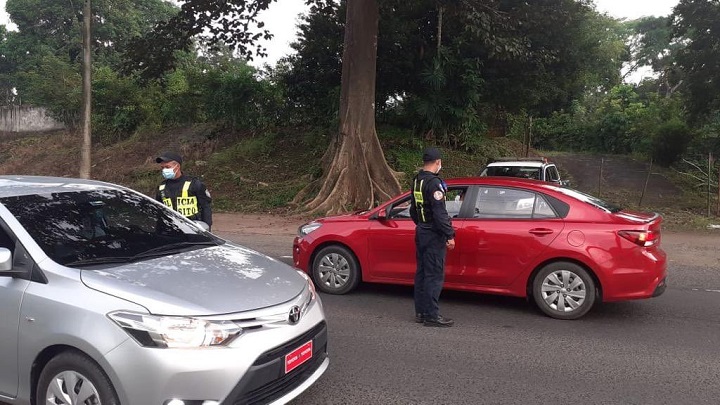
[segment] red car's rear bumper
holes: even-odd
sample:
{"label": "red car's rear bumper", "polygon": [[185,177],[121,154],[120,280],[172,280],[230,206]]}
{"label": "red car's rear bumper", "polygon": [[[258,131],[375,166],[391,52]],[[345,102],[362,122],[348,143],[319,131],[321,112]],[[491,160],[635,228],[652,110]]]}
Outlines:
{"label": "red car's rear bumper", "polygon": [[605,278],[603,288],[603,301],[617,301],[650,298],[661,295],[666,290],[667,268],[667,260],[665,252],[658,248],[656,249],[643,251],[638,255],[623,258],[615,263],[614,267]]}

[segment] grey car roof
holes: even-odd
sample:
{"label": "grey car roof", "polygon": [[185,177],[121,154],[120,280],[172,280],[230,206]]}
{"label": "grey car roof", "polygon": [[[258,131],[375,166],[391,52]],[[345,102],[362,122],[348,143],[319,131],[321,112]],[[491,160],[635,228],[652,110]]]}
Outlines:
{"label": "grey car roof", "polygon": [[67,192],[85,190],[99,190],[122,189],[122,187],[100,181],[72,178],[41,176],[6,176],[0,176],[0,197],[8,197],[25,195],[44,194],[62,192]]}

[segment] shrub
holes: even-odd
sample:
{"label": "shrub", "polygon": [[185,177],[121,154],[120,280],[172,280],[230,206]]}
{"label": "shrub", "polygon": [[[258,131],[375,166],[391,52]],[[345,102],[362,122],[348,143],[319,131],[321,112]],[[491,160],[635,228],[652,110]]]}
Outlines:
{"label": "shrub", "polygon": [[679,160],[686,150],[692,139],[692,135],[689,129],[685,123],[677,119],[675,119],[661,125],[653,139],[652,144],[652,156],[656,163],[662,166],[667,167]]}

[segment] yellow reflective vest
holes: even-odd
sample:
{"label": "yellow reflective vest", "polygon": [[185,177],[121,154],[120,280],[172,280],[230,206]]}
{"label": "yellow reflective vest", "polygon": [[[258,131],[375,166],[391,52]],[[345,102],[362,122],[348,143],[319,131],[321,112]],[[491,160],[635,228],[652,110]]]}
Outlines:
{"label": "yellow reflective vest", "polygon": [[165,205],[171,208],[175,208],[179,213],[186,217],[190,217],[199,213],[197,197],[195,196],[189,196],[188,192],[191,185],[191,181],[184,181],[181,195],[176,198],[175,204],[173,204],[173,200],[164,196],[165,184],[161,184],[159,187],[160,194],[163,196],[162,200]]}

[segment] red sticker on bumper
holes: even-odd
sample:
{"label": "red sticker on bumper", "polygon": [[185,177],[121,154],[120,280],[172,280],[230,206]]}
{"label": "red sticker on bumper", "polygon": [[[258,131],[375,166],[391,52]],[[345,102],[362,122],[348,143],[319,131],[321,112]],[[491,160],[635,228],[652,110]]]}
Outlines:
{"label": "red sticker on bumper", "polygon": [[298,348],[294,350],[285,356],[285,372],[286,374],[290,372],[301,365],[306,362],[312,357],[313,349],[313,342],[309,341]]}

